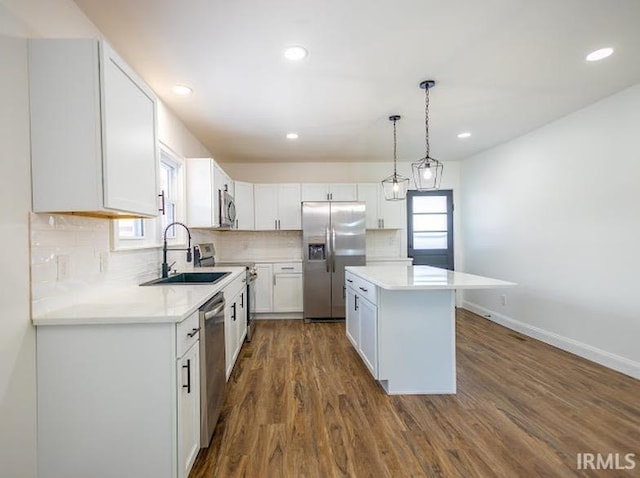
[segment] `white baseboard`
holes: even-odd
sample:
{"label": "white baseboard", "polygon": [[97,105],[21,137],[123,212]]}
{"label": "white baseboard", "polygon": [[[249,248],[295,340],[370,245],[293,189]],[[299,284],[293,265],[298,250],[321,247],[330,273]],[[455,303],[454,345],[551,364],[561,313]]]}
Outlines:
{"label": "white baseboard", "polygon": [[640,380],[640,363],[634,361],[611,353],[595,347],[525,323],[487,309],[477,304],[467,301],[462,301],[462,307],[498,324],[576,355]]}

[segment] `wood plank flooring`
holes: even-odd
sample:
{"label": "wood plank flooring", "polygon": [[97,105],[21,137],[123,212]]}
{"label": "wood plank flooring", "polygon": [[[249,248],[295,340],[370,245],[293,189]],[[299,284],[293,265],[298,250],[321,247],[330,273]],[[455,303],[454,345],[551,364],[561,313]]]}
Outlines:
{"label": "wood plank flooring", "polygon": [[[387,396],[370,375],[344,334],[344,323],[304,323],[300,321],[257,321],[253,342],[245,345],[228,384],[226,401],[210,448],[200,452],[190,478],[221,477],[505,477],[640,476],[640,382],[496,325],[465,310],[457,310],[458,395],[452,396]],[[625,466],[624,453],[635,453],[635,470],[577,470],[577,453],[622,453],[620,463]]]}

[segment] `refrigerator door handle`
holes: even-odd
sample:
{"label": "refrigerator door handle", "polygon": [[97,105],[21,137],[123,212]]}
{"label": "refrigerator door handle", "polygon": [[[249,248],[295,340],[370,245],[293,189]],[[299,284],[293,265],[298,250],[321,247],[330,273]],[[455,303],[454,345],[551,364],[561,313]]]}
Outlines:
{"label": "refrigerator door handle", "polygon": [[331,259],[332,253],[330,248],[329,231],[329,227],[325,228],[325,238],[326,248],[327,248],[325,261],[326,263],[326,270],[327,272],[331,272],[330,263],[331,265]]}
{"label": "refrigerator door handle", "polygon": [[332,272],[336,273],[335,272],[335,252],[336,234],[335,227],[332,228],[331,244],[331,248],[332,266]]}

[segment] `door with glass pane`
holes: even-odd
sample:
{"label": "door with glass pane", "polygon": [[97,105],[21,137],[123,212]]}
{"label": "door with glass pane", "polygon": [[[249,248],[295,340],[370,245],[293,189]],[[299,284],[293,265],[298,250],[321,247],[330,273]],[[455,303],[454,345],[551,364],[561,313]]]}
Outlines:
{"label": "door with glass pane", "polygon": [[408,256],[413,258],[413,265],[428,265],[453,270],[454,266],[453,245],[453,198],[451,190],[424,191],[423,192],[410,190],[407,196],[407,206]]}

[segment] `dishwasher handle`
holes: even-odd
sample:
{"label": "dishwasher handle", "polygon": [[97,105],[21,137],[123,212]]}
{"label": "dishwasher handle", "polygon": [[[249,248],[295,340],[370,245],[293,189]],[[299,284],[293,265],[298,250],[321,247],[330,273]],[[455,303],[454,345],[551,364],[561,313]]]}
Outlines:
{"label": "dishwasher handle", "polygon": [[225,305],[225,301],[224,300],[222,301],[217,303],[215,307],[209,310],[204,313],[204,317],[205,321],[213,318],[217,315],[224,309]]}

